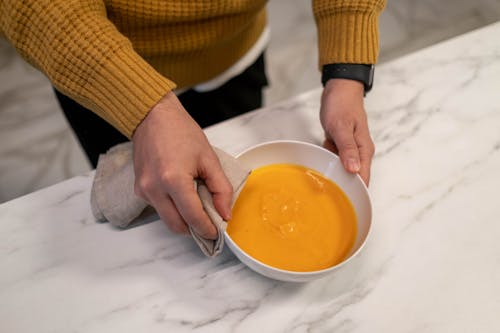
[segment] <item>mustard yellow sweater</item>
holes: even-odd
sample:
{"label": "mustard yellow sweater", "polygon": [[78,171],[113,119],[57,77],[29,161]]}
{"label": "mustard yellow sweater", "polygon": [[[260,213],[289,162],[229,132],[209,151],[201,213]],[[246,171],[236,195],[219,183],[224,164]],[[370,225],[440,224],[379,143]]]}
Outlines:
{"label": "mustard yellow sweater", "polygon": [[[25,59],[45,73],[58,90],[95,112],[130,138],[137,126],[161,97],[176,87],[185,87],[209,80],[231,66],[251,48],[266,26],[265,0],[46,0],[0,0],[0,29]],[[375,63],[378,55],[378,16],[385,4],[385,0],[313,0],[313,9],[318,29],[319,65],[338,62],[357,63]]]}

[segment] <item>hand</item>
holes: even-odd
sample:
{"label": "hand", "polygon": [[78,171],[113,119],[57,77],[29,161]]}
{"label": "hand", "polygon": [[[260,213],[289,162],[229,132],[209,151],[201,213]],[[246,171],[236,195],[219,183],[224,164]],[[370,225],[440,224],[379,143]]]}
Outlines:
{"label": "hand", "polygon": [[321,123],[325,132],[325,138],[324,147],[338,154],[346,170],[352,173],[358,173],[368,187],[370,177],[370,168],[375,149],[369,131],[366,114],[363,103],[364,89],[363,84],[357,81],[342,79],[330,79],[326,84],[322,94],[320,114]]}
{"label": "hand", "polygon": [[194,179],[203,179],[213,195],[214,205],[218,212],[225,220],[229,220],[231,212],[232,188],[221,167],[218,159],[202,130],[185,110],[175,95],[171,91],[151,110],[136,130],[132,138],[134,149],[133,153],[135,176],[135,193],[155,208],[160,217],[173,232],[187,234],[188,230],[187,225],[192,226],[197,233],[204,238],[215,239],[217,235],[216,229],[203,208],[194,186]]}

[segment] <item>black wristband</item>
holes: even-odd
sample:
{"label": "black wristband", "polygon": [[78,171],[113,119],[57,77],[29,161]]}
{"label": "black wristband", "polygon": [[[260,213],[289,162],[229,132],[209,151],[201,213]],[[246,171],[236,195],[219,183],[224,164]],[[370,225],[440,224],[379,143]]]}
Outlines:
{"label": "black wristband", "polygon": [[363,83],[364,87],[365,94],[370,91],[373,85],[374,73],[374,65],[366,64],[355,64],[340,63],[336,64],[328,64],[323,66],[322,73],[322,83],[324,87],[327,81],[334,78],[338,78],[354,80]]}

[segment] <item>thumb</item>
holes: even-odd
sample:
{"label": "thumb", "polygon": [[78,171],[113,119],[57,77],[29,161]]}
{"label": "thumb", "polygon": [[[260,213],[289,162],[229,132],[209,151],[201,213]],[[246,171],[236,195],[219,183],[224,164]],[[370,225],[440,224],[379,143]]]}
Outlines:
{"label": "thumb", "polygon": [[213,203],[215,208],[221,217],[226,221],[231,219],[231,206],[233,193],[233,189],[231,184],[223,171],[219,161],[215,155],[204,168],[204,180],[207,187],[212,195]]}
{"label": "thumb", "polygon": [[360,161],[359,151],[354,136],[354,127],[352,126],[338,127],[331,135],[334,142],[338,149],[340,159],[344,167],[347,171],[351,173],[355,173],[359,172],[361,168]]}

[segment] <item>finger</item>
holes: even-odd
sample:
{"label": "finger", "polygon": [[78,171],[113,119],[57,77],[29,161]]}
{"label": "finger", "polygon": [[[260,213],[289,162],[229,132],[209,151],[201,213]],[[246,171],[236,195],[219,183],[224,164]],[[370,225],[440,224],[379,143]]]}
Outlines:
{"label": "finger", "polygon": [[359,174],[367,186],[369,185],[371,165],[375,150],[373,142],[369,133],[368,125],[361,125],[357,131],[355,136],[359,151],[360,161],[360,169]]}
{"label": "finger", "polygon": [[183,219],[194,229],[197,234],[204,238],[211,239],[217,239],[217,230],[204,210],[199,197],[194,187],[193,180],[189,177],[185,178],[179,179],[173,188],[176,189],[169,192],[174,203]]}
{"label": "finger", "polygon": [[367,160],[364,160],[362,156],[361,159],[361,165],[360,169],[359,174],[363,181],[366,185],[367,186],[369,185],[370,177],[371,162]]}
{"label": "finger", "polygon": [[370,176],[370,167],[366,166],[364,168],[362,163],[361,168],[359,174],[363,181],[367,187],[369,186]]}
{"label": "finger", "polygon": [[188,235],[189,233],[188,227],[186,223],[182,217],[179,213],[172,200],[169,196],[163,193],[158,193],[158,194],[150,198],[151,205],[153,206],[163,222],[164,222],[171,231],[175,233]]}
{"label": "finger", "polygon": [[326,137],[323,143],[323,147],[328,150],[332,152],[337,155],[338,155],[338,150],[334,142],[327,138]]}
{"label": "finger", "polygon": [[357,144],[354,137],[354,125],[349,125],[345,123],[337,126],[329,133],[338,149],[340,158],[345,168],[348,172],[355,173],[360,171],[360,159]]}
{"label": "finger", "polygon": [[211,158],[203,165],[202,177],[207,187],[212,194],[214,207],[222,218],[227,221],[231,219],[231,206],[233,194],[233,190],[232,186],[224,172],[217,157],[215,155]]}

